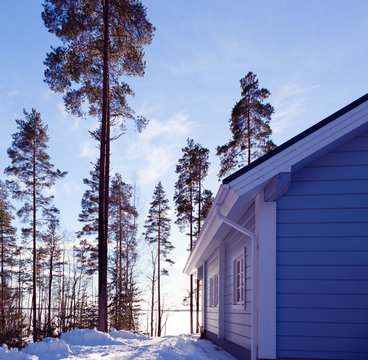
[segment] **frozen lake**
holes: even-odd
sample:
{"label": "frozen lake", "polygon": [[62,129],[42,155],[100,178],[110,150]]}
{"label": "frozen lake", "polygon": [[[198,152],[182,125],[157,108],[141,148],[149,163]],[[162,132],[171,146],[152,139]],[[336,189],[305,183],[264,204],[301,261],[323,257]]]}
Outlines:
{"label": "frozen lake", "polygon": [[[162,335],[171,335],[190,334],[190,312],[186,309],[181,310],[168,310],[164,312],[164,316],[162,322],[166,324],[163,329]],[[150,318],[150,311],[146,310],[141,312],[140,323],[140,329],[148,333],[147,329],[149,328]],[[196,313],[194,311],[194,331],[195,329],[196,317]],[[201,311],[199,315],[201,326]]]}

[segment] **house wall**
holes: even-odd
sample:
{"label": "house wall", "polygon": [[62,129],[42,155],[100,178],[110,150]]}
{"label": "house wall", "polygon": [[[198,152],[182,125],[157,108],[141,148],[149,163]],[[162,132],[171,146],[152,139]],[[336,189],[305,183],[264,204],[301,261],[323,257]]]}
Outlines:
{"label": "house wall", "polygon": [[206,330],[214,334],[218,335],[218,307],[210,307],[210,278],[218,272],[218,249],[216,249],[206,262],[207,266],[206,281],[207,286],[206,287],[207,292],[206,295]]}
{"label": "house wall", "polygon": [[[205,277],[207,286],[205,286],[206,292],[205,296],[207,301],[204,302],[207,337],[223,347],[238,358],[246,359],[250,359],[251,337],[252,279],[251,274],[252,270],[251,257],[251,244],[249,239],[238,231],[232,229],[222,241],[220,248],[217,248],[206,261],[206,270]],[[246,276],[245,287],[245,304],[241,305],[237,305],[233,304],[233,261],[240,256],[243,255],[246,250],[245,265]],[[224,301],[217,307],[210,307],[210,292],[209,287],[210,279],[215,273],[221,274],[219,260],[224,256],[224,279],[219,282],[224,284],[223,288],[219,290],[219,301]],[[254,232],[255,224],[254,212],[255,212],[254,202],[245,212],[241,219],[237,223]],[[219,310],[223,311],[223,315],[219,317]]]}
{"label": "house wall", "polygon": [[[251,343],[251,290],[252,292],[251,283],[252,278],[251,275],[251,245],[248,238],[236,230],[232,230],[228,235],[226,239],[225,254],[225,273],[224,306],[224,338],[227,340],[246,348],[250,349]],[[246,248],[245,269],[246,280],[245,283],[245,305],[233,305],[233,286],[234,274],[233,261],[240,256],[244,254]],[[254,204],[252,204],[238,223],[251,231],[254,231],[255,222],[254,219]]]}
{"label": "house wall", "polygon": [[360,135],[293,174],[289,190],[277,202],[277,356],[281,358],[368,359],[368,131]]}

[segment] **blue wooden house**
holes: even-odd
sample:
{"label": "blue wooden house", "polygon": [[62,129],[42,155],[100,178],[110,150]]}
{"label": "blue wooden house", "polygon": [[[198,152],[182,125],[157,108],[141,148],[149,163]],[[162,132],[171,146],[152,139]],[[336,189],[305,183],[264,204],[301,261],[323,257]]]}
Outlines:
{"label": "blue wooden house", "polygon": [[207,338],[220,345],[240,359],[368,359],[368,94],[362,97],[225,179],[220,187],[197,242],[185,266],[185,273],[196,273],[203,283],[203,332]]}

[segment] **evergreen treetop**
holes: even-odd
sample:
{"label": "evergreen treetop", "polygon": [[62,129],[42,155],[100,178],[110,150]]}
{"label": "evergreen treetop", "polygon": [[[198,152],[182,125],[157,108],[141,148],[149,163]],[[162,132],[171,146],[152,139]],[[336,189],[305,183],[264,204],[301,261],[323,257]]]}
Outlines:
{"label": "evergreen treetop", "polygon": [[[78,0],[44,0],[42,18],[47,29],[61,40],[62,45],[52,49],[47,55],[45,62],[46,67],[45,76],[45,81],[53,91],[65,94],[64,99],[66,109],[76,116],[84,116],[83,102],[89,103],[88,114],[93,115],[100,115],[102,107],[103,65],[106,55],[104,45],[104,1]],[[155,30],[151,23],[147,20],[146,9],[140,1],[128,0],[109,0],[108,5],[109,30],[108,34],[109,90],[109,117],[114,118],[120,118],[120,126],[125,129],[123,119],[132,119],[140,130],[145,126],[146,120],[140,116],[135,116],[134,112],[129,106],[126,99],[126,95],[134,95],[133,91],[126,82],[120,80],[122,76],[143,76],[146,64],[144,60],[144,46],[150,44]]]}
{"label": "evergreen treetop", "polygon": [[174,248],[169,239],[171,226],[170,225],[171,221],[168,214],[170,209],[169,205],[169,201],[167,198],[161,182],[159,182],[154,189],[153,198],[152,202],[150,203],[150,207],[147,218],[144,225],[145,229],[144,235],[147,242],[152,244],[160,241],[160,251],[163,259],[168,263],[173,264],[172,260],[168,258],[169,252]]}
{"label": "evergreen treetop", "polygon": [[[183,232],[189,226],[189,235],[191,238],[197,236],[200,230],[201,224],[204,220],[208,212],[212,199],[212,192],[203,188],[203,181],[208,174],[209,164],[209,150],[201,146],[199,143],[195,143],[193,139],[187,138],[187,144],[182,150],[183,156],[180,158],[176,167],[176,172],[179,176],[175,186],[175,191],[174,200],[176,207],[176,212],[177,218],[176,223]],[[189,247],[189,251],[191,251],[192,243]]]}
{"label": "evergreen treetop", "polygon": [[67,173],[54,168],[54,165],[50,161],[50,157],[47,152],[49,137],[47,133],[48,127],[42,121],[40,113],[34,109],[29,113],[24,109],[25,120],[21,119],[16,120],[18,131],[12,135],[13,139],[12,145],[8,150],[8,154],[11,160],[11,165],[5,169],[5,173],[13,177],[7,183],[14,198],[22,201],[24,206],[16,213],[26,221],[33,208],[33,199],[38,209],[42,209],[44,214],[57,211],[54,207],[50,206],[54,196],[52,195],[45,195],[42,191],[53,186],[57,180],[64,177]]}
{"label": "evergreen treetop", "polygon": [[270,91],[264,88],[259,88],[258,80],[255,73],[249,72],[245,77],[240,80],[241,90],[241,99],[237,102],[232,110],[231,117],[229,121],[232,134],[232,138],[227,144],[217,147],[217,155],[220,156],[221,164],[221,168],[218,175],[221,178],[238,168],[242,167],[273,149],[276,146],[270,138],[272,131],[269,124],[274,108],[268,103],[263,103],[270,95]]}

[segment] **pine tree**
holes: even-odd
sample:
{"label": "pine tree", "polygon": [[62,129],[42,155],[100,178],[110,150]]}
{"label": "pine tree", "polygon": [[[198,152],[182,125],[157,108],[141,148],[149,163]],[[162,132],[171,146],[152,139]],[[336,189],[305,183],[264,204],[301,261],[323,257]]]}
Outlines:
{"label": "pine tree", "polygon": [[12,275],[10,269],[13,263],[16,250],[16,237],[15,239],[16,229],[12,225],[13,216],[12,213],[14,209],[8,199],[9,195],[6,186],[2,180],[0,180],[0,272],[1,270],[0,277],[1,284],[0,291],[0,346],[4,343],[9,344],[10,338],[11,328],[10,310],[12,306],[11,301],[13,295],[12,290],[9,285],[9,281]]}
{"label": "pine tree", "polygon": [[46,336],[53,336],[56,326],[51,323],[51,313],[52,293],[54,282],[55,273],[58,271],[61,265],[61,258],[60,237],[58,234],[59,221],[56,216],[51,216],[48,221],[48,225],[47,230],[43,235],[43,239],[46,258],[48,270],[48,277],[47,292],[48,296],[47,307],[47,320],[45,324],[45,332]]}
{"label": "pine tree", "polygon": [[99,162],[97,159],[96,164],[92,164],[94,169],[90,171],[90,178],[83,178],[83,184],[87,185],[88,189],[84,193],[81,202],[82,211],[79,215],[78,220],[84,224],[82,230],[77,233],[78,239],[84,236],[88,236],[95,235],[97,239],[98,227],[98,197],[99,175]]}
{"label": "pine tree", "polygon": [[138,214],[134,204],[131,203],[133,194],[133,187],[123,182],[121,175],[117,173],[111,181],[110,210],[110,216],[111,220],[109,238],[115,240],[114,265],[112,271],[112,287],[115,291],[112,306],[113,309],[112,314],[113,318],[112,322],[117,330],[123,329],[128,330],[134,330],[136,315],[135,303],[137,302],[137,289],[134,283],[134,269],[137,258],[137,245],[136,236],[137,226],[136,221]]}
{"label": "pine tree", "polygon": [[[175,186],[175,190],[174,201],[176,206],[177,224],[182,232],[189,227],[189,246],[188,250],[192,251],[195,237],[199,234],[201,225],[208,211],[212,201],[212,193],[208,190],[203,189],[203,181],[208,173],[209,163],[208,159],[209,155],[209,150],[203,147],[192,139],[187,139],[187,146],[182,149],[183,155],[176,167],[176,172],[179,176]],[[190,331],[193,333],[193,275],[190,275],[190,288],[189,293],[190,315]],[[197,325],[195,330],[199,331],[199,312],[197,311]],[[197,285],[197,300],[199,297],[199,288]],[[198,311],[199,305],[197,301],[197,309]]]}
{"label": "pine tree", "polygon": [[[161,336],[162,324],[161,297],[161,275],[168,275],[168,270],[161,265],[161,259],[171,265],[173,264],[173,261],[168,257],[170,252],[175,248],[169,240],[170,232],[170,220],[168,213],[170,209],[168,203],[169,202],[167,198],[161,182],[159,182],[154,191],[153,196],[153,200],[150,204],[149,212],[144,227],[146,229],[144,233],[145,239],[150,245],[155,244],[157,247],[156,255],[157,259],[157,270],[155,264],[153,270],[153,278],[155,278],[155,273],[157,273],[157,295],[158,309],[157,336]],[[153,302],[152,300],[151,309],[151,325],[153,321]],[[152,292],[155,291],[153,287]]]}
{"label": "pine tree", "polygon": [[53,196],[49,196],[45,195],[44,190],[51,188],[57,180],[64,177],[66,173],[59,170],[54,170],[54,166],[50,161],[50,157],[47,152],[49,136],[47,135],[48,126],[43,124],[40,114],[34,109],[29,113],[24,110],[25,120],[16,120],[19,131],[12,135],[13,139],[12,145],[8,150],[8,154],[11,160],[11,165],[5,169],[6,173],[15,178],[7,182],[12,192],[14,198],[22,201],[24,205],[17,213],[25,222],[29,221],[30,228],[26,229],[26,233],[32,234],[33,246],[33,298],[32,302],[33,312],[33,336],[35,343],[38,339],[37,312],[36,302],[37,298],[36,286],[37,262],[37,249],[38,225],[40,221],[37,216],[41,212],[44,218],[48,218],[52,214],[58,213],[58,211],[52,204]]}
{"label": "pine tree", "polygon": [[121,127],[125,127],[123,119],[132,119],[136,124],[139,131],[146,125],[146,119],[136,115],[126,102],[126,95],[134,95],[128,84],[120,81],[122,75],[132,76],[136,75],[143,76],[145,67],[143,47],[151,43],[154,29],[146,17],[146,10],[139,0],[104,0],[100,1],[80,0],[71,0],[66,2],[61,0],[45,0],[42,16],[45,26],[63,42],[63,46],[52,49],[45,61],[45,80],[54,92],[66,93],[64,97],[66,109],[76,115],[84,116],[82,105],[86,100],[89,104],[89,115],[100,115],[101,125],[98,135],[100,143],[99,212],[99,300],[98,329],[107,332],[107,247],[109,188],[110,144],[110,125],[119,119]]}
{"label": "pine tree", "polygon": [[23,339],[23,331],[26,327],[26,318],[25,314],[23,310],[25,294],[24,285],[30,282],[31,278],[28,269],[26,256],[24,256],[25,249],[22,243],[16,247],[13,260],[15,269],[13,275],[14,273],[14,283],[13,287],[14,295],[14,303],[13,307],[15,315],[12,334],[12,343],[8,343],[8,346],[12,347],[16,347],[20,348],[25,346],[25,343]]}
{"label": "pine tree", "polygon": [[94,169],[90,173],[90,178],[84,178],[83,183],[89,187],[84,193],[81,202],[82,211],[79,215],[78,220],[84,224],[82,230],[77,233],[77,237],[81,239],[83,238],[83,246],[88,247],[90,269],[89,270],[90,275],[97,271],[98,249],[96,245],[92,243],[90,239],[86,238],[87,237],[95,236],[97,239],[98,229],[98,198],[99,176],[99,160],[97,160],[96,164],[92,164]]}
{"label": "pine tree", "polygon": [[258,80],[255,73],[249,72],[245,77],[240,80],[242,98],[238,101],[232,110],[231,117],[229,121],[232,134],[232,138],[227,144],[217,147],[217,154],[221,160],[221,168],[218,175],[220,179],[234,170],[247,164],[275,148],[275,144],[269,139],[272,132],[269,123],[271,119],[274,109],[269,103],[264,104],[264,102],[270,95],[270,91],[264,88],[259,89]]}

